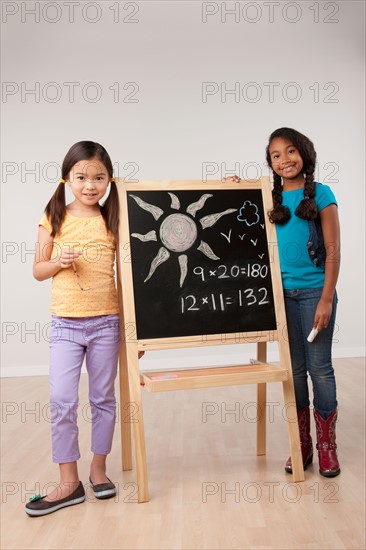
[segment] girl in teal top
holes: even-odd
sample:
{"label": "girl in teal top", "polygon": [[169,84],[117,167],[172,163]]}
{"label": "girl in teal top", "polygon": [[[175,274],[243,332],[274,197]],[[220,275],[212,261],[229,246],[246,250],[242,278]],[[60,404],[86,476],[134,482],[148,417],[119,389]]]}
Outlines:
{"label": "girl in teal top", "polygon": [[[309,372],[313,385],[314,401],[314,414],[316,425],[319,468],[321,474],[328,477],[337,476],[340,472],[336,449],[335,432],[337,416],[336,386],[331,354],[331,349],[337,302],[336,286],[340,262],[340,241],[337,203],[333,193],[329,187],[313,181],[316,162],[316,154],[313,144],[306,136],[291,128],[279,128],[271,134],[266,151],[267,161],[273,172],[273,208],[269,213],[270,221],[276,225],[285,302],[287,323],[304,469],[313,461],[313,450],[310,429],[309,391],[307,377]],[[313,327],[319,332],[311,343],[307,339]],[[292,472],[290,457],[285,468],[287,472]]]}

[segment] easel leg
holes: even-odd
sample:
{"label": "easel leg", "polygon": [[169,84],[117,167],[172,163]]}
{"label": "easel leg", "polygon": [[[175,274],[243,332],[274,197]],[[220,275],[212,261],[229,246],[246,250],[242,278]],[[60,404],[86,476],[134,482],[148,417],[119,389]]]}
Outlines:
{"label": "easel leg", "polygon": [[299,431],[297,419],[297,415],[294,390],[292,379],[283,382],[284,402],[285,406],[284,415],[287,422],[290,444],[290,450],[294,483],[295,482],[305,481],[301,450]]}
{"label": "easel leg", "polygon": [[124,340],[121,344],[119,355],[119,372],[120,394],[120,410],[121,434],[122,456],[122,470],[124,471],[132,469],[132,458],[131,435],[131,423],[129,414],[130,400],[129,386],[127,362],[126,349],[126,344]]}
{"label": "easel leg", "polygon": [[[266,455],[266,395],[267,383],[261,383],[257,385],[257,409],[258,413],[257,424],[257,456]],[[265,363],[267,360],[267,342],[258,342],[257,345],[257,360]]]}
{"label": "easel leg", "polygon": [[295,394],[293,382],[290,353],[289,348],[285,341],[280,338],[278,343],[279,347],[280,360],[281,364],[287,366],[288,370],[288,379],[281,384],[283,384],[284,402],[284,417],[287,423],[290,445],[290,452],[292,464],[293,478],[294,482],[304,481],[304,474],[300,440],[296,406]]}
{"label": "easel leg", "polygon": [[149,500],[147,470],[143,415],[142,401],[137,346],[133,346],[133,344],[129,343],[132,349],[128,349],[128,362],[129,372],[130,392],[132,411],[130,416],[130,420],[133,424],[135,461],[137,486],[138,486],[138,503],[150,501]]}

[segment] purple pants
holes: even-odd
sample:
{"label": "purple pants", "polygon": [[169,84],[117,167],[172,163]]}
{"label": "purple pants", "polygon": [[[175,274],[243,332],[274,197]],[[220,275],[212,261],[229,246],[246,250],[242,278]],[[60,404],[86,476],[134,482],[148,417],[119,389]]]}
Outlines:
{"label": "purple pants", "polygon": [[91,451],[96,454],[107,455],[111,449],[116,416],[116,404],[114,383],[116,378],[120,340],[119,323],[119,314],[77,318],[52,316],[52,331],[50,341],[50,393],[52,432],[52,447],[53,461],[57,463],[73,462],[80,458],[77,421],[78,389],[82,365],[85,356],[89,382],[89,398],[90,408],[86,413],[88,419],[92,421],[92,434]]}

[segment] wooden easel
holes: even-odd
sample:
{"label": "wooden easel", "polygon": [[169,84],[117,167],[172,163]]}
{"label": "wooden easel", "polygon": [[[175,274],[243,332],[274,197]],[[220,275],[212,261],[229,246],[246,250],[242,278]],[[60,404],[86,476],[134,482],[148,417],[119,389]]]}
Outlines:
{"label": "wooden easel", "polygon": [[[120,205],[120,237],[117,264],[118,292],[120,301],[121,323],[120,376],[122,461],[122,470],[132,470],[131,422],[133,416],[134,449],[137,485],[138,485],[138,502],[145,502],[149,500],[141,388],[141,381],[147,390],[152,392],[247,384],[257,384],[257,400],[258,410],[262,412],[257,423],[257,455],[264,455],[266,451],[266,384],[270,382],[282,382],[285,405],[289,421],[287,422],[294,482],[304,481],[304,475],[298,426],[296,419],[296,409],[290,355],[288,343],[280,334],[280,330],[263,331],[257,341],[257,359],[248,365],[148,372],[140,372],[139,365],[138,352],[162,349],[217,345],[222,343],[222,335],[206,335],[204,342],[200,336],[157,339],[137,340],[136,323],[130,251],[130,235],[128,219],[127,191],[158,190],[168,191],[181,190],[215,190],[242,189],[244,184],[253,189],[261,189],[265,213],[271,208],[272,201],[269,178],[263,178],[255,181],[232,183],[191,181],[187,182],[175,181],[146,181],[138,183],[127,183],[122,180],[117,181]],[[278,253],[273,245],[272,257],[271,275],[277,323],[281,330],[286,326],[286,321]],[[267,341],[278,341],[280,366],[276,367],[267,363]],[[275,226],[266,222],[267,242],[273,244],[277,243]],[[225,344],[239,343],[235,334],[225,334]],[[254,333],[244,333],[243,339],[252,337]],[[171,377],[159,378],[167,374]]]}

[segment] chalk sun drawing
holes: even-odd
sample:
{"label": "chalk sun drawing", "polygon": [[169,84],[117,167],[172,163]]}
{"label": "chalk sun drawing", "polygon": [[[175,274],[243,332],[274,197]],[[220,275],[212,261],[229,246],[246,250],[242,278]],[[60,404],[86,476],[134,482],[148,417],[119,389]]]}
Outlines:
{"label": "chalk sun drawing", "polygon": [[[151,263],[149,272],[143,283],[146,283],[152,276],[159,266],[170,258],[170,252],[179,253],[178,260],[180,268],[180,287],[182,287],[188,272],[188,256],[182,253],[188,251],[196,242],[198,235],[197,223],[195,219],[196,213],[203,207],[207,200],[213,196],[212,194],[203,194],[198,201],[190,204],[185,211],[188,214],[176,213],[171,214],[164,219],[160,226],[159,233],[160,240],[163,246],[160,247],[157,254]],[[205,229],[216,224],[221,217],[237,211],[237,209],[231,208],[218,213],[210,214],[198,220],[202,228]],[[162,209],[146,202],[137,196],[130,194],[140,208],[148,211],[157,222],[165,212]],[[209,258],[213,260],[218,260],[220,259],[206,242],[202,241],[196,248]],[[132,233],[131,236],[138,239],[143,242],[158,240],[156,230],[152,230],[145,234]],[[171,203],[170,209],[179,210],[181,206],[178,197],[174,194],[169,192]]]}

